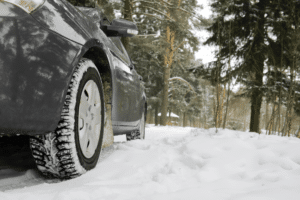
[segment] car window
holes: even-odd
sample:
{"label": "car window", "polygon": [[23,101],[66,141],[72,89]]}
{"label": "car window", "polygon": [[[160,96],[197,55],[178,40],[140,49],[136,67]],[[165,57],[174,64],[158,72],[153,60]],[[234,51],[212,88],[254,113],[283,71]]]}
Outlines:
{"label": "car window", "polygon": [[93,22],[100,22],[100,21],[103,17],[102,18],[102,14],[98,9],[92,8],[83,7],[75,6],[80,12],[87,16],[91,18]]}
{"label": "car window", "polygon": [[86,0],[82,1],[74,0],[66,0],[72,4],[72,5],[77,6],[92,8],[95,6],[95,2],[92,0]]}
{"label": "car window", "polygon": [[120,37],[110,37],[111,40],[122,53],[124,53],[122,46],[122,44],[119,38]]}

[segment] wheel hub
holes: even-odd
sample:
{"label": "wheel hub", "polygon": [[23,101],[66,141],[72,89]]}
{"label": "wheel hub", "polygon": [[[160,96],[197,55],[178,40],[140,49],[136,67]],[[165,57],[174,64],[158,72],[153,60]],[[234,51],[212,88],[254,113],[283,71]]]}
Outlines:
{"label": "wheel hub", "polygon": [[85,85],[82,91],[79,106],[78,125],[79,141],[81,150],[83,154],[86,158],[91,158],[94,154],[97,148],[98,143],[100,135],[101,119],[101,100],[100,95],[97,84],[93,80],[89,80]]}

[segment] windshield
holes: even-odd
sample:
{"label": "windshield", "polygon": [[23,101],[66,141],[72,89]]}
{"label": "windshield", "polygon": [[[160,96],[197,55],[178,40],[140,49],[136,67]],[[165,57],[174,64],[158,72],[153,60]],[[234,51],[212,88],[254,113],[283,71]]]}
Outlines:
{"label": "windshield", "polygon": [[[2,0],[8,2],[17,6],[24,10],[25,12],[30,13],[37,9],[40,6],[46,1],[44,0],[24,0],[20,1],[16,0]],[[7,6],[4,7],[4,9],[2,5],[1,8],[0,13],[2,13],[2,8],[4,13],[5,12],[7,11]]]}

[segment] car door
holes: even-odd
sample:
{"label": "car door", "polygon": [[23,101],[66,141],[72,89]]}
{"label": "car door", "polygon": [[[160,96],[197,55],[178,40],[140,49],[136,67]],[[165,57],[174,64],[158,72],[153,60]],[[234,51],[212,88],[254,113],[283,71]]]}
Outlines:
{"label": "car door", "polygon": [[137,72],[132,62],[132,72],[134,75],[135,81],[134,79],[135,84],[133,85],[134,89],[136,95],[135,100],[136,101],[131,104],[131,117],[133,122],[136,122],[140,120],[141,119],[141,115],[144,110],[144,102],[145,104],[143,97],[144,99],[143,93],[144,95],[144,85],[142,79],[142,78]]}
{"label": "car door", "polygon": [[142,80],[142,78],[137,72],[135,68],[135,66],[132,62],[132,61],[129,57],[123,45],[122,45],[124,52],[129,59],[130,61],[130,66],[131,72],[133,76],[134,80],[134,84],[132,85],[134,93],[134,98],[130,104],[130,119],[132,123],[133,126],[139,125],[138,124],[141,118],[141,115],[144,110],[144,88],[144,84]]}
{"label": "car door", "polygon": [[116,79],[116,85],[114,91],[115,105],[113,106],[113,110],[112,117],[113,125],[122,126],[136,126],[138,122],[135,109],[138,101],[138,92],[137,88],[139,87],[138,76],[119,38],[117,37],[111,37],[110,39],[114,44],[116,48],[110,50],[113,56],[113,61],[114,71]]}

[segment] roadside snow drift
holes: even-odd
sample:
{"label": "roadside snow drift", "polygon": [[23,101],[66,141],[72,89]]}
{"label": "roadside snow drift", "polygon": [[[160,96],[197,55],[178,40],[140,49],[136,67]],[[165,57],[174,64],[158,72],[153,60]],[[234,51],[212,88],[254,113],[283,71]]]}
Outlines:
{"label": "roadside snow drift", "polygon": [[0,170],[0,200],[20,199],[25,200],[51,200],[88,200],[92,199],[99,200],[225,200],[286,200],[300,200],[300,140],[296,138],[260,135],[252,133],[220,129],[217,134],[214,129],[206,130],[200,129],[173,127],[161,127],[147,126],[146,131],[146,140],[126,142],[125,136],[116,136],[114,145],[103,150],[97,167],[78,178],[66,181],[52,180],[47,180],[42,177],[33,168],[22,173],[11,170]]}

